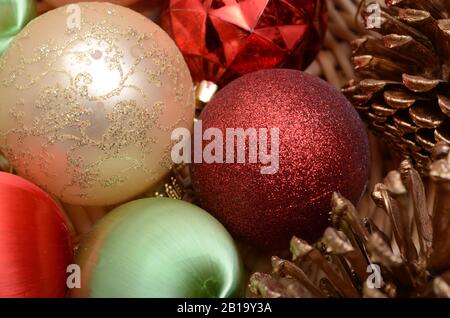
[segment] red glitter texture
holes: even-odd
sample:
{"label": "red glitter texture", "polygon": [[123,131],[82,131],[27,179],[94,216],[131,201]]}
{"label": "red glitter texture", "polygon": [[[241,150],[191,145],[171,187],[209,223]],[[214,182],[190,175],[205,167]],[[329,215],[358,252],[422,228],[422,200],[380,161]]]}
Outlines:
{"label": "red glitter texture", "polygon": [[64,297],[66,293],[67,266],[72,263],[72,252],[71,235],[63,214],[51,197],[42,190],[26,180],[11,174],[0,172],[0,298],[9,297],[20,298],[24,297],[45,298]]}
{"label": "red glitter texture", "polygon": [[183,54],[195,81],[208,80],[215,82],[221,85],[241,75],[263,69],[278,67],[288,67],[305,69],[314,59],[320,48],[326,30],[327,18],[325,0],[166,0],[163,4],[163,11],[161,19],[161,25],[173,38]]}
{"label": "red glitter texture", "polygon": [[339,192],[354,203],[359,201],[368,179],[369,147],[365,128],[357,113],[341,93],[324,81],[300,71],[277,69],[261,71],[243,76],[228,85],[218,92],[201,114],[203,131],[211,127],[219,128],[225,134],[226,128],[269,128],[279,127],[280,134],[279,173],[272,175],[261,175],[260,170],[262,164],[212,163],[191,164],[193,184],[201,206],[218,218],[236,237],[261,249],[284,249],[293,235],[312,241],[320,236],[328,224],[328,213],[331,209],[331,196],[333,192]]}

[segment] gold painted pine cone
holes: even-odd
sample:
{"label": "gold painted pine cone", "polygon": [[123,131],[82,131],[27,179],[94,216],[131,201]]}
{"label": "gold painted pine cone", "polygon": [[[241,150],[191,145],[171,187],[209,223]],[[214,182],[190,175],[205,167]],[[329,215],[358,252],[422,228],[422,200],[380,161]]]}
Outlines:
{"label": "gold painted pine cone", "polygon": [[[403,161],[398,171],[389,172],[383,183],[376,184],[371,197],[382,213],[371,218],[361,219],[355,207],[339,194],[335,193],[332,199],[331,226],[326,230],[321,240],[313,245],[294,237],[291,242],[292,262],[276,257],[272,258],[273,274],[255,273],[250,278],[249,291],[257,297],[450,297],[450,147],[441,141],[434,149],[432,156],[434,161],[430,167],[430,180],[425,188],[424,182],[408,160]],[[379,274],[377,287],[377,277],[372,274]]]}
{"label": "gold painted pine cone", "polygon": [[372,129],[384,138],[391,148],[404,157],[410,157],[420,173],[426,175],[430,160],[430,154],[434,145],[439,141],[450,142],[450,0],[386,0],[386,7],[381,7],[381,15],[378,26],[372,1],[363,1],[361,15],[367,29],[371,31],[371,35],[353,41],[352,46],[356,79],[350,81],[342,90]]}

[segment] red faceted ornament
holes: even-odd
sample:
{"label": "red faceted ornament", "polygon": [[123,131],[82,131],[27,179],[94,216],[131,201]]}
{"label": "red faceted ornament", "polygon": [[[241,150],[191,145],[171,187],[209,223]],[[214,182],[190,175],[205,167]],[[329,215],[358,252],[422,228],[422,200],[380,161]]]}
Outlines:
{"label": "red faceted ornament", "polygon": [[161,25],[173,38],[183,54],[195,81],[208,80],[222,85],[239,76],[259,70],[278,67],[299,68],[304,69],[312,62],[319,50],[326,30],[327,20],[326,0],[166,0],[163,4]]}
{"label": "red faceted ornament", "polygon": [[22,178],[11,174],[0,172],[0,298],[9,297],[20,298],[24,297],[37,298],[47,298],[64,297],[66,293],[67,266],[72,263],[72,245],[71,240],[72,236],[63,214],[51,197],[37,186]]}
{"label": "red faceted ornament", "polygon": [[[201,206],[220,220],[235,237],[247,242],[260,249],[278,249],[286,247],[293,235],[312,242],[321,236],[327,226],[333,192],[338,192],[356,204],[359,200],[367,183],[369,167],[369,147],[365,126],[352,106],[339,91],[320,79],[297,70],[274,69],[260,71],[245,75],[222,88],[200,114],[204,141],[202,146],[194,145],[194,157],[202,151],[200,159],[191,164],[193,186]],[[239,144],[237,135],[228,135],[230,129],[246,131]],[[211,148],[220,160],[207,160]],[[259,155],[257,160],[251,161],[251,148]],[[214,132],[214,136],[204,137],[207,132]],[[275,167],[270,173],[261,169]],[[220,144],[216,148],[211,146],[213,141]],[[218,130],[221,136],[217,137]]]}

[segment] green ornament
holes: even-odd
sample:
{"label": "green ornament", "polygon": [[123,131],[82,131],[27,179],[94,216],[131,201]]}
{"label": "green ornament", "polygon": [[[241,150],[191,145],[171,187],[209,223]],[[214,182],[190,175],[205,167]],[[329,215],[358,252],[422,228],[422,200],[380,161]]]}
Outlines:
{"label": "green ornament", "polygon": [[196,206],[183,201],[166,198],[148,198],[131,202],[118,207],[103,218],[82,241],[75,260],[81,270],[81,288],[71,290],[71,297],[160,297],[164,298],[183,297],[237,297],[242,295],[244,289],[243,280],[243,271],[239,255],[232,238],[223,226],[208,213]]}
{"label": "green ornament", "polygon": [[0,57],[8,47],[10,43],[14,38],[30,20],[37,16],[37,11],[36,2],[33,0],[1,0],[0,3]]}

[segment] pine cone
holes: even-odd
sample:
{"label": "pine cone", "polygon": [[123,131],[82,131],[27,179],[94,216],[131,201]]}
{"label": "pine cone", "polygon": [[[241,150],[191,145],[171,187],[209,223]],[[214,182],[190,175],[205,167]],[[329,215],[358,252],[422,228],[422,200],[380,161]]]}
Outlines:
{"label": "pine cone", "polygon": [[381,8],[381,16],[377,23],[373,1],[364,1],[361,13],[367,29],[372,31],[373,35],[355,40],[352,44],[354,65],[357,78],[346,85],[342,90],[372,129],[386,140],[389,146],[403,156],[411,158],[420,173],[426,175],[429,167],[431,150],[438,141],[444,141],[450,145],[450,0],[385,0],[386,7]]}
{"label": "pine cone", "polygon": [[319,242],[313,245],[294,237],[291,242],[290,250],[293,256],[293,261],[284,260],[277,257],[272,258],[273,274],[255,273],[250,277],[249,291],[257,297],[450,297],[450,146],[439,142],[433,151],[433,162],[430,169],[430,183],[427,188],[428,197],[421,177],[408,160],[403,161],[399,170],[390,172],[384,182],[376,185],[372,197],[379,208],[379,213],[361,220],[354,206],[347,200],[338,194],[333,194],[331,218],[333,227],[328,228]]}

